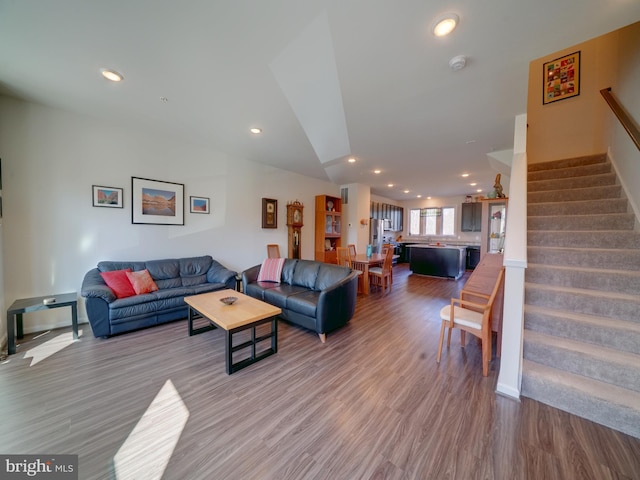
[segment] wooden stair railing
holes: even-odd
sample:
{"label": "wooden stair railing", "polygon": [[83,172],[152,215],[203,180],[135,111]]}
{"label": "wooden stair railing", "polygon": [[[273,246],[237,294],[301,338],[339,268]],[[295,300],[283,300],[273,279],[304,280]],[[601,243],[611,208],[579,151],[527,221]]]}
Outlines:
{"label": "wooden stair railing", "polygon": [[599,91],[623,126],[638,149],[640,150],[640,131],[633,120],[616,99],[611,92],[611,87],[606,88]]}

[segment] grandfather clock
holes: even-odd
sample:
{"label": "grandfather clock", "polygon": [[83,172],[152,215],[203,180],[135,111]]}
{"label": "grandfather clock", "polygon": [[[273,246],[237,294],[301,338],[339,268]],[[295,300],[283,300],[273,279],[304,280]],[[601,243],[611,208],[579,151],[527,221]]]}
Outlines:
{"label": "grandfather clock", "polygon": [[287,216],[288,238],[288,258],[300,259],[301,251],[301,229],[303,225],[303,204],[297,200],[287,204]]}

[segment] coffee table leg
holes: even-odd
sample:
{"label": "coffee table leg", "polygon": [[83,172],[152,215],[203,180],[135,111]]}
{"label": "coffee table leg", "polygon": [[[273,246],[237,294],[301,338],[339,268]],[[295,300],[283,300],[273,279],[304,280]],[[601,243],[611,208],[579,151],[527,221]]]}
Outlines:
{"label": "coffee table leg", "polygon": [[232,332],[225,330],[225,340],[226,344],[225,347],[226,367],[226,371],[229,376],[233,373],[232,364],[233,347],[232,342]]}

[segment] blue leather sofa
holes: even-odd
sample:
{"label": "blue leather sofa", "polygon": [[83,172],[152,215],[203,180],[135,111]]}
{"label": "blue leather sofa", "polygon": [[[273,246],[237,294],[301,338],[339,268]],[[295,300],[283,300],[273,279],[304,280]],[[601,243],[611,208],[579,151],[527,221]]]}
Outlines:
{"label": "blue leather sofa", "polygon": [[280,283],[257,281],[261,266],[260,264],[242,272],[243,293],[281,308],[280,317],[289,322],[317,332],[323,344],[326,340],[326,334],[346,324],[354,316],[357,294],[357,273],[349,268],[308,260],[286,259],[282,271]]}
{"label": "blue leather sofa", "polygon": [[[81,295],[86,298],[85,303],[88,318],[95,337],[104,337],[175,320],[186,318],[188,314],[188,309],[183,297],[227,288],[235,290],[237,273],[226,268],[209,256],[196,257],[133,262],[119,261],[103,261],[98,263],[97,267],[86,273],[82,284]],[[118,299],[101,277],[100,272],[128,269],[135,271],[147,269],[158,287],[158,291]]]}

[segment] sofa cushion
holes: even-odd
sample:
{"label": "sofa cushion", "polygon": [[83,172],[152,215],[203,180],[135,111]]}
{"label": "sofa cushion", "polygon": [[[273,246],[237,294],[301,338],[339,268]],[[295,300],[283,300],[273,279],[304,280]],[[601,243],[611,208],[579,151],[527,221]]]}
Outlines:
{"label": "sofa cushion", "polygon": [[334,265],[326,264],[321,264],[319,268],[315,284],[314,289],[320,291],[325,289],[346,278],[351,272],[351,268]]}
{"label": "sofa cushion", "polygon": [[182,281],[182,285],[186,287],[207,283],[207,273],[212,263],[212,258],[209,256],[203,256],[201,257],[197,257],[183,258],[179,260],[180,274]]}
{"label": "sofa cushion", "polygon": [[316,317],[316,313],[320,292],[317,291],[307,290],[298,294],[289,296],[286,299],[286,309],[314,318]]}
{"label": "sofa cushion", "polygon": [[296,265],[293,277],[292,285],[301,286],[310,289],[314,289],[319,268],[322,263],[318,262],[305,260],[299,260]]}
{"label": "sofa cushion", "polygon": [[102,261],[98,263],[97,267],[100,272],[112,271],[117,270],[123,270],[130,269],[130,271],[136,271],[141,270],[145,268],[145,262],[125,261]]}
{"label": "sofa cushion", "polygon": [[117,270],[101,272],[100,274],[107,285],[114,293],[118,299],[130,297],[136,295],[136,293],[127,276],[127,273],[131,271],[129,268],[124,270]]}
{"label": "sofa cushion", "polygon": [[285,259],[285,262],[283,268],[281,280],[284,283],[293,284],[293,277],[296,265],[298,261],[297,259]]}
{"label": "sofa cushion", "polygon": [[127,271],[126,275],[134,290],[137,295],[153,292],[158,290],[157,286],[149,274],[148,270],[144,269],[136,272],[131,272]]}
{"label": "sofa cushion", "polygon": [[182,281],[180,277],[180,265],[178,260],[174,259],[166,259],[164,260],[152,260],[146,262],[146,267],[152,277],[160,290],[170,288],[182,287]]}
{"label": "sofa cushion", "polygon": [[255,283],[246,284],[244,292],[247,295],[260,300],[264,300],[264,292],[269,289],[275,288],[280,285],[273,282],[261,282],[259,283],[255,282]]}
{"label": "sofa cushion", "polygon": [[286,308],[287,298],[292,295],[296,295],[309,290],[304,287],[293,285],[281,284],[275,286],[272,288],[264,290],[264,301],[283,309]]}
{"label": "sofa cushion", "polygon": [[265,259],[261,266],[260,271],[258,275],[257,282],[263,282],[267,281],[271,282],[280,283],[281,281],[281,277],[285,259],[283,258],[268,258],[270,259]]}

